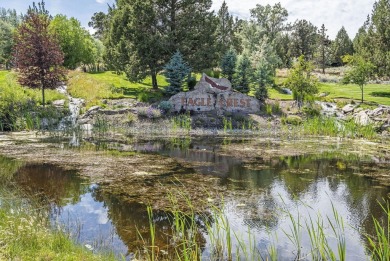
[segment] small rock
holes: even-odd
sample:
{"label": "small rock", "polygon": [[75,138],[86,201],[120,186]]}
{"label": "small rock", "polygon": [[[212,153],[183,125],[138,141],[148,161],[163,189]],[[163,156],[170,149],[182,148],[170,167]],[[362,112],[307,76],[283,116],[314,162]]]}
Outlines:
{"label": "small rock", "polygon": [[282,88],[283,93],[285,94],[292,95],[292,91],[290,89],[286,88]]}
{"label": "small rock", "polygon": [[325,97],[329,95],[329,93],[322,92],[324,93],[320,93],[318,97]]}
{"label": "small rock", "polygon": [[345,105],[342,109],[343,113],[346,114],[354,111],[355,107],[355,106],[351,104],[349,104]]}
{"label": "small rock", "polygon": [[52,105],[58,108],[63,108],[65,104],[65,100],[61,99],[63,100],[56,100],[52,102]]}
{"label": "small rock", "polygon": [[359,124],[363,126],[365,126],[371,123],[372,122],[371,120],[365,111],[360,111],[360,112],[355,115],[354,114],[355,122],[355,123]]}
{"label": "small rock", "polygon": [[93,251],[94,249],[91,245],[87,244],[85,246],[88,250]]}

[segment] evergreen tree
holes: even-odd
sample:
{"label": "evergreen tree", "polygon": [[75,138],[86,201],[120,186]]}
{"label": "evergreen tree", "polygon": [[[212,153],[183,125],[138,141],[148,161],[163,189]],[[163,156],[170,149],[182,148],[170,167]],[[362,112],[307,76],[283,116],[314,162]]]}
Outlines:
{"label": "evergreen tree", "polygon": [[339,66],[343,65],[342,57],[346,55],[352,55],[353,53],[353,44],[348,35],[347,32],[343,26],[338,32],[334,41],[332,45],[332,57],[333,63]]}
{"label": "evergreen tree", "polygon": [[255,95],[259,100],[264,101],[268,96],[268,87],[273,85],[277,67],[280,62],[280,58],[277,55],[272,45],[268,44],[268,40],[267,37],[264,37],[261,44],[257,46],[257,50],[254,54],[252,58],[252,64],[255,71],[253,75],[256,83]]}
{"label": "evergreen tree", "polygon": [[166,90],[166,91],[169,95],[173,95],[181,91],[182,91],[182,87],[185,81],[186,76],[187,77],[191,70],[187,63],[184,60],[181,53],[178,50],[171,58],[169,62],[164,66],[164,74],[169,84],[169,85]]}
{"label": "evergreen tree", "polygon": [[294,57],[299,57],[303,55],[305,59],[310,60],[312,59],[317,46],[317,28],[310,22],[306,20],[297,20],[292,27],[293,29],[291,36],[292,53]]}
{"label": "evergreen tree", "polygon": [[237,58],[236,52],[232,49],[226,52],[226,53],[223,57],[221,62],[222,76],[227,78],[231,83],[232,81],[234,73],[235,75],[235,70],[236,66]]}
{"label": "evergreen tree", "polygon": [[105,38],[106,48],[105,60],[109,66],[119,72],[124,71],[131,81],[139,81],[150,75],[152,79],[152,85],[154,89],[158,89],[157,74],[169,60],[171,54],[178,50],[183,54],[193,67],[193,69],[199,71],[204,68],[216,66],[214,39],[214,35],[216,24],[214,13],[209,11],[211,7],[211,0],[184,0],[180,1],[144,0],[119,0],[115,8],[110,9],[109,17],[110,29]]}
{"label": "evergreen tree", "polygon": [[298,104],[299,108],[302,106],[303,102],[313,95],[318,92],[318,81],[311,73],[314,69],[313,65],[309,62],[307,62],[303,56],[300,56],[297,61],[290,70],[289,75],[286,81],[286,85],[293,91],[294,98]]}
{"label": "evergreen tree", "polygon": [[233,47],[235,40],[235,26],[233,16],[229,14],[228,7],[225,1],[223,1],[222,5],[218,12],[217,16],[218,22],[216,30],[216,36],[215,41],[216,39],[215,45],[218,46],[218,59],[221,60],[223,55],[231,48]]}
{"label": "evergreen tree", "polygon": [[18,27],[15,38],[14,57],[16,67],[19,69],[19,81],[22,85],[34,88],[41,88],[42,92],[42,102],[45,106],[45,89],[56,87],[57,83],[65,78],[65,72],[62,68],[62,65],[64,57],[56,38],[49,31],[50,18],[44,8],[44,4],[41,4],[39,10],[34,6],[36,8],[30,8],[27,14],[24,18],[22,24]]}
{"label": "evergreen tree", "polygon": [[327,34],[326,33],[327,29],[326,29],[324,24],[322,24],[322,25],[319,31],[318,30],[319,42],[319,63],[321,67],[323,75],[324,73],[325,75],[325,68],[328,63],[329,65],[329,60],[330,52],[329,48],[331,44],[331,42],[329,39]]}
{"label": "evergreen tree", "polygon": [[236,90],[246,94],[250,91],[250,86],[249,88],[250,81],[252,77],[252,72],[251,63],[249,58],[245,53],[239,57],[237,66],[236,73],[234,80],[234,86]]}

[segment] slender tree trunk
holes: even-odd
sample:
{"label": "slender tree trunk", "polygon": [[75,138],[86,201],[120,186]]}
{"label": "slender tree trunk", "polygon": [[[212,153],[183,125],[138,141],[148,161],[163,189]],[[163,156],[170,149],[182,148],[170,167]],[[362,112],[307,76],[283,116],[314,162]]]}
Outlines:
{"label": "slender tree trunk", "polygon": [[42,83],[42,104],[44,108],[45,106],[45,97],[44,86]]}
{"label": "slender tree trunk", "polygon": [[152,86],[154,90],[158,90],[157,75],[156,71],[153,69],[152,71],[151,69],[152,84]]}
{"label": "slender tree trunk", "polygon": [[363,103],[364,87],[364,85],[362,85],[361,88],[361,103]]}

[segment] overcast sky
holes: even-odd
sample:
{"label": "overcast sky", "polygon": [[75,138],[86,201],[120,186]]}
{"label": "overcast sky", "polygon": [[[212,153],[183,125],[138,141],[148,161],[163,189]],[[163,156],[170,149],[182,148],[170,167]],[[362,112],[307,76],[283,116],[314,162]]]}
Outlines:
{"label": "overcast sky", "polygon": [[[307,19],[319,28],[323,23],[328,30],[328,34],[332,40],[343,25],[352,39],[354,37],[358,29],[366,19],[367,15],[371,14],[372,8],[375,0],[261,0],[257,1],[249,0],[226,0],[231,13],[242,18],[249,18],[249,9],[253,8],[258,4],[265,5],[280,2],[283,7],[287,9],[289,14],[288,21],[293,22],[298,19]],[[102,11],[107,12],[107,3],[112,4],[115,0],[46,0],[46,7],[52,15],[60,13],[64,14],[70,17],[72,16],[80,20],[83,26],[87,28],[91,17],[96,12]],[[10,8],[15,9],[19,12],[25,13],[28,7],[33,1],[24,0],[0,0],[0,7]],[[213,0],[213,9],[218,10],[224,0]]]}

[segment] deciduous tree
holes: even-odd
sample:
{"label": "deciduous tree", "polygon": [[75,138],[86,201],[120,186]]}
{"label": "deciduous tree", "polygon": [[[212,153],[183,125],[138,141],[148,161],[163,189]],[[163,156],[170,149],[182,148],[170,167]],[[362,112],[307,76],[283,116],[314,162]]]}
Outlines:
{"label": "deciduous tree", "polygon": [[305,100],[309,97],[317,93],[318,89],[317,87],[318,83],[317,79],[311,74],[314,68],[310,62],[306,61],[304,57],[300,56],[297,61],[290,70],[289,75],[286,81],[286,85],[293,91],[294,97],[300,108]]}
{"label": "deciduous tree", "polygon": [[362,57],[357,55],[353,56],[347,56],[344,58],[344,62],[348,63],[350,67],[349,72],[348,70],[342,81],[345,84],[351,83],[356,84],[358,85],[361,91],[361,101],[363,104],[364,98],[364,85],[366,85],[372,75],[373,71],[375,67],[371,62],[367,61]]}
{"label": "deciduous tree", "polygon": [[23,19],[22,24],[18,27],[15,38],[14,57],[15,65],[19,72],[19,81],[22,85],[34,88],[41,88],[42,92],[42,104],[45,105],[45,89],[55,88],[58,82],[65,78],[65,72],[62,67],[64,57],[59,45],[54,35],[50,33],[49,29],[50,19],[45,10],[43,3],[43,8],[39,9],[33,7],[29,9],[27,14]]}

